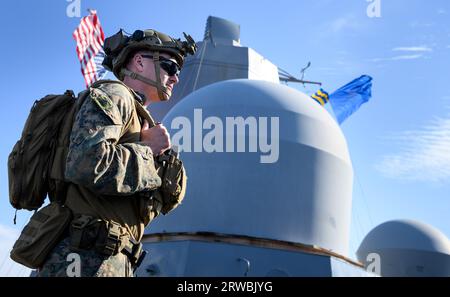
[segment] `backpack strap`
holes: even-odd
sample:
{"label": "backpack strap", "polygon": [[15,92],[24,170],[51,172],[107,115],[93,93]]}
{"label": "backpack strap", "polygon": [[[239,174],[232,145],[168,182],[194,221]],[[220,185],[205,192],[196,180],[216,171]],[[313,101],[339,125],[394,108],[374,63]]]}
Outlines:
{"label": "backpack strap", "polygon": [[[68,148],[70,143],[70,135],[71,129],[78,113],[90,92],[86,91],[81,93],[80,93],[75,102],[75,105],[72,110],[68,124],[66,122],[64,126],[59,128],[64,130],[60,131],[67,134],[62,140],[62,147]],[[69,182],[64,179],[59,179],[51,178],[50,187],[51,191],[55,194],[49,194],[49,198],[52,202],[54,201],[60,204],[60,205],[64,205],[66,200],[68,186]],[[75,97],[73,90],[67,90],[64,95]],[[56,160],[54,155],[52,163]]]}
{"label": "backpack strap", "polygon": [[154,120],[146,108],[136,100],[135,101],[135,106],[137,111],[139,115],[140,116],[146,120],[149,124],[149,128],[156,126],[156,124]]}

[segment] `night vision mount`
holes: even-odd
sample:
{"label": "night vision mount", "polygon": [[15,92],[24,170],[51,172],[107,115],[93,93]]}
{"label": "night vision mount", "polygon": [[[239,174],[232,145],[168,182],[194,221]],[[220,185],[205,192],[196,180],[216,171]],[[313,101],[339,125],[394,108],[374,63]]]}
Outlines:
{"label": "night vision mount", "polygon": [[[124,30],[122,29],[112,36],[106,39],[103,46],[106,56],[102,64],[109,70],[112,71],[115,65],[114,59],[118,58],[122,51],[128,47],[148,49],[154,51],[169,52],[175,54],[181,61],[188,55],[194,55],[197,50],[197,46],[193,38],[189,35],[183,32],[184,37],[187,41],[182,41],[179,39],[175,39],[165,34],[152,30],[137,30],[131,35],[126,34]],[[124,54],[129,54],[126,50]],[[118,60],[124,60],[119,58]]]}

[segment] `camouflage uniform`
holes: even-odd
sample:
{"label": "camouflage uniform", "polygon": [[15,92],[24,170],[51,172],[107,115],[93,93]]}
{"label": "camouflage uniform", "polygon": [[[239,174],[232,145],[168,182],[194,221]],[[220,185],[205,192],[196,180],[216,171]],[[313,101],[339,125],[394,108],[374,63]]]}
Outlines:
{"label": "camouflage uniform", "polygon": [[[153,154],[150,147],[140,142],[141,123],[134,105],[134,100],[143,100],[136,93],[117,83],[105,83],[86,91],[86,99],[81,107],[74,123],[70,138],[69,151],[66,164],[66,179],[71,182],[68,189],[66,204],[72,211],[74,215],[83,214],[108,221],[112,220],[120,224],[126,232],[136,240],[141,241],[145,226],[158,214],[156,202],[144,194],[161,186],[161,180],[157,173],[154,163]],[[83,275],[102,276],[127,276],[127,257],[120,253],[110,258],[106,258],[92,251],[80,253],[82,259]],[[50,255],[39,274],[43,276],[64,276],[67,265],[71,262],[65,263],[67,254],[71,252],[68,248],[67,240],[63,240]]]}
{"label": "camouflage uniform", "polygon": [[[110,257],[94,252],[96,251],[90,250],[72,251],[69,246],[69,240],[67,237],[57,245],[52,252],[43,267],[38,270],[37,277],[66,277],[70,276],[83,277],[113,277],[118,276],[129,277],[133,277],[133,271],[130,263],[127,257],[121,253]],[[73,253],[79,255],[81,262],[77,263],[69,256]],[[79,265],[79,271],[75,270],[74,265]]]}

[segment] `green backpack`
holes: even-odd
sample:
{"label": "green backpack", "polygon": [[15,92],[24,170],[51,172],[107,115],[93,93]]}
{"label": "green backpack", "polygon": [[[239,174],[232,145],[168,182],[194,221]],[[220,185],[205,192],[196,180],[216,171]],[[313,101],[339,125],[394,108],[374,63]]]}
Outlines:
{"label": "green backpack", "polygon": [[[64,179],[65,161],[67,156],[71,131],[74,119],[88,92],[81,93],[78,100],[72,91],[68,91],[61,95],[48,95],[35,102],[27,119],[21,137],[14,147],[8,159],[9,196],[11,205],[16,209],[39,210],[34,213],[16,241],[10,253],[11,259],[30,268],[38,268],[43,264],[48,255],[61,238],[72,218],[71,210],[63,206],[66,195],[67,184]],[[40,209],[48,195],[51,203]]]}
{"label": "green backpack", "polygon": [[[48,194],[50,202],[65,197],[64,168],[66,162],[61,162],[67,155],[70,133],[74,119],[81,104],[76,104],[77,100],[73,92],[69,90],[61,95],[48,95],[34,103],[25,124],[21,137],[14,147],[8,158],[9,197],[11,205],[18,210],[22,209],[35,210],[41,207]],[[87,96],[79,96],[83,99]]]}

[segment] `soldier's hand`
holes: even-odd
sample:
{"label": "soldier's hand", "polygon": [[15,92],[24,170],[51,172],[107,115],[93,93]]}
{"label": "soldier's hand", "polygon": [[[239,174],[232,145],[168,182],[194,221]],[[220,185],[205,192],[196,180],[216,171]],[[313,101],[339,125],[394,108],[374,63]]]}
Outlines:
{"label": "soldier's hand", "polygon": [[171,147],[170,136],[166,128],[161,124],[159,124],[149,129],[149,125],[147,121],[145,121],[142,127],[141,132],[141,141],[147,145],[152,149],[154,155],[159,155]]}

